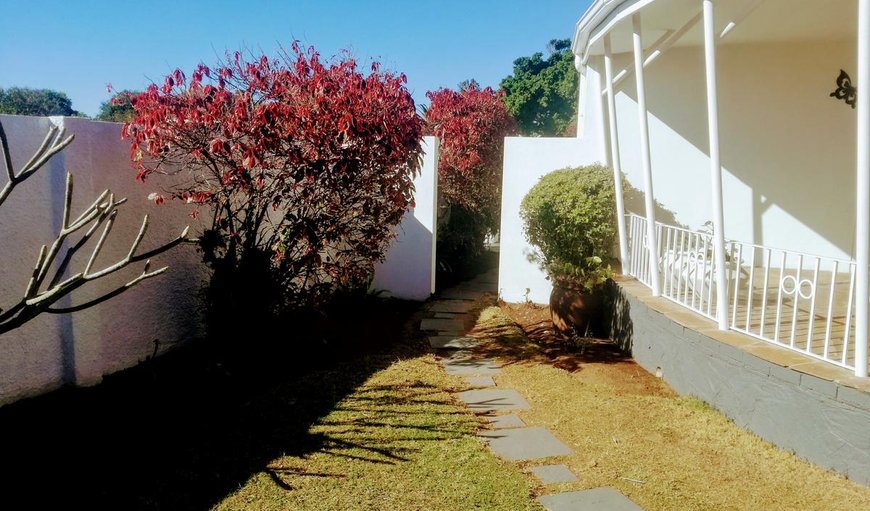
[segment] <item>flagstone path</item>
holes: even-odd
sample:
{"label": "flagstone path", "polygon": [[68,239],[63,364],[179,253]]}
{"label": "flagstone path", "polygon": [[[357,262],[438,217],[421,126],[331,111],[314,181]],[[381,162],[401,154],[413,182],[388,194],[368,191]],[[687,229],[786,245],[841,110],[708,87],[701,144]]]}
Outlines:
{"label": "flagstone path", "polygon": [[[473,350],[479,341],[465,334],[473,325],[475,319],[470,313],[476,301],[485,294],[497,294],[497,270],[493,270],[440,293],[427,307],[430,316],[421,320],[420,330],[430,332],[429,340],[431,347],[439,351],[442,365],[447,373],[464,377],[469,389],[456,394],[472,412],[483,415],[489,422],[490,429],[481,431],[480,435],[496,455],[511,461],[525,461],[544,460],[551,462],[555,458],[572,454],[572,449],[563,443],[545,428],[527,426],[513,411],[527,409],[531,406],[516,390],[500,388],[494,378],[501,370],[498,361],[477,356]],[[538,502],[548,511],[644,511],[615,488],[596,488],[590,490],[554,493],[538,497]],[[577,477],[563,464],[548,463],[530,467],[531,472],[545,485],[577,481]]]}

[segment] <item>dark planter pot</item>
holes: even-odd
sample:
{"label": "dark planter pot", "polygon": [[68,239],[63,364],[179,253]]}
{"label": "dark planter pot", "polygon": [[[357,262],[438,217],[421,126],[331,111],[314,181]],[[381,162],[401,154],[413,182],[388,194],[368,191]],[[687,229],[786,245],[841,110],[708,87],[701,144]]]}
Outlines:
{"label": "dark planter pot", "polygon": [[551,319],[556,329],[563,334],[570,336],[576,335],[585,336],[590,325],[602,312],[603,304],[603,293],[601,289],[590,293],[581,288],[567,286],[563,284],[554,283],[550,298]]}

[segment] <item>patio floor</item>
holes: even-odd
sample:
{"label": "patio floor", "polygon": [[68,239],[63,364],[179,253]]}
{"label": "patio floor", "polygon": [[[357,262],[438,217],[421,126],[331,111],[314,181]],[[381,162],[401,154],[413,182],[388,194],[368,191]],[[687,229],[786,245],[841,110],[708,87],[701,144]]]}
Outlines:
{"label": "patio floor", "polygon": [[[743,266],[740,279],[732,279],[729,288],[729,326],[733,329],[770,343],[796,350],[849,367],[854,367],[855,360],[854,339],[855,332],[854,313],[849,304],[850,287],[850,273],[819,272],[818,276],[806,270],[798,274],[796,270],[770,268],[766,275],[763,269]],[[715,314],[716,305],[715,287],[712,291],[706,281],[696,288],[674,274],[663,272],[664,283],[662,295],[682,303],[711,317]],[[780,282],[789,277],[815,289],[816,293],[807,293],[803,296],[796,292],[779,296]],[[826,346],[825,338],[831,338]]]}

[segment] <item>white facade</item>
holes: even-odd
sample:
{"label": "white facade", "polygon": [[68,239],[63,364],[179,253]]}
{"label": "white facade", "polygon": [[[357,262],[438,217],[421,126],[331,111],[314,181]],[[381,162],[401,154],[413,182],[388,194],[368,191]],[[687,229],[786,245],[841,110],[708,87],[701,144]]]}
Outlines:
{"label": "white facade", "polygon": [[[603,120],[600,101],[587,101],[581,126],[578,122],[578,132],[583,134],[575,138],[537,138],[509,137],[505,138],[501,213],[499,263],[499,296],[507,302],[523,302],[548,303],[552,286],[538,265],[529,259],[533,249],[526,240],[519,212],[521,201],[539,179],[553,170],[590,164],[604,161],[604,140],[600,129]],[[589,69],[581,83],[588,84],[588,89],[601,88],[602,84],[597,71]],[[585,101],[581,90],[581,104]]]}
{"label": "white facade", "polygon": [[[717,320],[720,329],[734,328],[779,344],[780,327],[790,330],[789,347],[854,370],[856,375],[866,375],[865,347],[867,316],[865,275],[861,261],[869,248],[855,242],[863,231],[856,185],[868,170],[859,165],[858,118],[863,116],[860,98],[856,108],[833,96],[842,69],[854,81],[870,64],[857,59],[858,41],[869,34],[859,34],[856,16],[866,0],[813,1],[804,0],[596,0],[578,22],[572,46],[580,73],[593,79],[581,79],[578,137],[558,144],[542,139],[506,140],[505,187],[502,221],[506,237],[519,222],[518,203],[540,175],[560,167],[598,161],[622,166],[628,184],[642,193],[626,197],[625,212],[669,224],[672,228],[641,221],[643,232],[634,233],[634,249],[657,264],[642,263],[643,277],[655,296],[679,277],[671,267],[661,267],[670,281],[658,275],[662,261],[697,260],[703,248],[680,246],[672,239],[656,240],[679,232],[678,227],[711,233],[698,268],[715,277],[703,291],[717,290],[709,300],[726,305],[698,311]],[[547,283],[523,261],[529,247],[519,242],[502,244],[501,296],[508,301],[546,301]],[[751,325],[749,309],[761,306],[754,293],[795,305],[790,326],[777,315],[775,336]],[[816,339],[807,339],[805,347],[796,347],[795,326],[800,316],[812,330],[820,310],[844,329],[845,339],[833,340],[830,324],[822,334],[823,354]],[[726,272],[726,261],[739,261],[744,280],[753,278],[749,291],[724,291],[740,282]],[[611,56],[614,123],[609,120],[605,76],[607,55]],[[827,345],[839,341],[846,355],[831,357]],[[801,297],[796,296],[792,282],[801,283]],[[531,173],[518,180],[519,166]],[[679,302],[690,296],[675,297],[670,290],[668,298]],[[772,269],[777,277],[759,282]],[[731,324],[741,315],[739,328]],[[520,227],[514,236],[523,241]],[[611,153],[618,146],[618,161]],[[525,154],[513,154],[521,146]]]}
{"label": "white facade", "polygon": [[[846,104],[828,96],[836,87],[835,80],[841,68],[855,69],[854,43],[838,41],[823,45],[813,43],[721,45],[718,54],[719,109],[726,238],[838,258],[851,258],[854,251],[854,221],[855,111]],[[696,230],[712,219],[703,58],[702,47],[675,47],[666,52],[645,69],[655,197],[665,208],[674,212],[677,222]],[[643,190],[634,81],[631,76],[620,83],[615,92],[622,166],[630,183]],[[631,55],[615,55],[616,69],[629,65]],[[628,209],[643,215],[643,210],[629,204]]]}

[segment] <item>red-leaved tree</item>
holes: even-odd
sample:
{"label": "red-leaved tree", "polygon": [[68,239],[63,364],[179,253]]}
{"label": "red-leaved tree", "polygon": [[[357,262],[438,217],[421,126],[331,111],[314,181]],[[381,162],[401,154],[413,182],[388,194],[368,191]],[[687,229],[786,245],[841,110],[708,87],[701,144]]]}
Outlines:
{"label": "red-leaved tree", "polygon": [[439,191],[448,208],[446,215],[439,223],[439,249],[441,257],[454,261],[479,255],[486,232],[497,232],[499,225],[504,138],[517,132],[516,121],[507,110],[503,101],[503,94],[488,87],[481,89],[474,80],[461,84],[459,92],[443,88],[426,94],[431,102],[425,114],[428,131],[440,138],[439,177]]}
{"label": "red-leaved tree", "polygon": [[[155,200],[176,199],[193,204],[193,214],[208,212],[212,226],[200,237],[205,259],[216,270],[210,287],[223,290],[235,305],[258,303],[257,296],[270,289],[283,295],[282,304],[315,303],[340,287],[364,282],[392,239],[392,227],[399,223],[413,196],[413,177],[419,168],[424,124],[405,85],[405,75],[382,72],[376,62],[368,73],[361,72],[353,58],[346,55],[324,63],[312,47],[303,51],[295,42],[290,51],[281,51],[277,58],[246,57],[237,52],[214,67],[198,65],[189,78],[179,70],[130,99],[136,116],[123,126],[123,136],[131,141],[131,156],[139,180],[145,181],[166,173],[174,176],[161,182],[163,195],[155,195]],[[252,279],[253,268],[269,270]]]}

